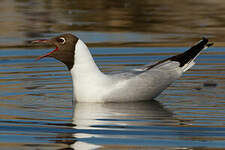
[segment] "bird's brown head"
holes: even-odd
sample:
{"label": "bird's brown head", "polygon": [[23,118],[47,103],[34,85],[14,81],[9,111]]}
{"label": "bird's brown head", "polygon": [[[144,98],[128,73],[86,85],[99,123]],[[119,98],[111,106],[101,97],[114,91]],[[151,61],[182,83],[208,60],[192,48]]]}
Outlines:
{"label": "bird's brown head", "polygon": [[52,51],[44,55],[37,58],[38,60],[43,58],[46,57],[51,57],[55,58],[60,61],[64,63],[67,67],[69,70],[73,67],[74,63],[75,46],[78,40],[79,39],[75,36],[71,34],[63,34],[61,35],[50,39],[46,39],[36,40],[32,41],[32,43],[44,43],[52,45],[54,45],[56,48]]}

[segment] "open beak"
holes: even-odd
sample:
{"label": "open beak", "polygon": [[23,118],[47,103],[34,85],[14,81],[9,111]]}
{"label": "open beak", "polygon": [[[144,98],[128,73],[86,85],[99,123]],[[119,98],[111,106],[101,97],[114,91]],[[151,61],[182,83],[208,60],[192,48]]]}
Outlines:
{"label": "open beak", "polygon": [[[52,45],[51,41],[46,39],[38,39],[40,40],[36,40],[32,41],[33,44],[38,43],[42,43],[51,44]],[[40,56],[37,58],[36,59],[36,60],[40,60],[41,59],[49,56],[54,52],[58,50],[58,49],[57,45],[56,48],[52,51],[44,55]]]}
{"label": "open beak", "polygon": [[31,43],[33,44],[38,43],[49,43],[49,40],[45,39],[41,39],[37,40],[33,40]]}

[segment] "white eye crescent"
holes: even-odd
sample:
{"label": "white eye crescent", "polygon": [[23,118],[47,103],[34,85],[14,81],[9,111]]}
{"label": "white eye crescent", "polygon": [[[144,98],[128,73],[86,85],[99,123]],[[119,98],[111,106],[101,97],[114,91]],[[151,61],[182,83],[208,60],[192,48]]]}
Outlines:
{"label": "white eye crescent", "polygon": [[62,44],[64,44],[66,41],[64,37],[60,37],[57,41]]}

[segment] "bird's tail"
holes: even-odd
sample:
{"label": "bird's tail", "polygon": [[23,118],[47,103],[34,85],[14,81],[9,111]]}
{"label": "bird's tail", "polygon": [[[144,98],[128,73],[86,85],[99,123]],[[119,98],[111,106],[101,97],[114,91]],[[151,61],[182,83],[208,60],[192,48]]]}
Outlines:
{"label": "bird's tail", "polygon": [[169,58],[168,60],[175,61],[179,62],[180,64],[181,69],[182,67],[183,72],[184,72],[191,68],[195,63],[194,61],[198,55],[199,55],[201,51],[213,45],[213,43],[208,43],[208,39],[204,38],[203,39],[193,46],[188,50],[183,53],[177,55]]}

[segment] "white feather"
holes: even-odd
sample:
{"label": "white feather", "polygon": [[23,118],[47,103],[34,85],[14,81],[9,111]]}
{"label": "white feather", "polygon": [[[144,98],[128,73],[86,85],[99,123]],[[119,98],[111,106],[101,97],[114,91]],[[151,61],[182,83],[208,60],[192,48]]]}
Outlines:
{"label": "white feather", "polygon": [[107,75],[101,72],[95,63],[86,45],[80,40],[77,41],[75,48],[74,65],[71,71],[73,81],[74,93],[74,97],[76,101],[83,102],[114,102],[137,101],[150,100],[156,97],[172,83],[179,78],[186,71],[194,65],[193,60],[182,67],[179,67],[179,62],[169,60],[162,63],[150,69],[145,69],[132,70],[120,73]]}

